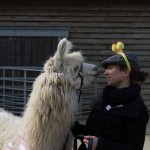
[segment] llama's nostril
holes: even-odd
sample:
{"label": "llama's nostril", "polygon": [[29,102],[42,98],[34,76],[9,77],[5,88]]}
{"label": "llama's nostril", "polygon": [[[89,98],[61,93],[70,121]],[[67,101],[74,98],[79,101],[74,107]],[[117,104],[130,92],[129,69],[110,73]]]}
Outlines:
{"label": "llama's nostril", "polygon": [[95,65],[92,69],[93,71],[97,71],[98,69],[97,65],[96,67]]}

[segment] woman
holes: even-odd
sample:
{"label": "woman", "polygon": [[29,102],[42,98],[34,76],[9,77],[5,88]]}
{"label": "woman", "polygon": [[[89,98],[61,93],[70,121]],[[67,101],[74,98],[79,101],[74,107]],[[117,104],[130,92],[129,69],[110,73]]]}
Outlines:
{"label": "woman", "polygon": [[148,73],[141,71],[137,58],[134,54],[125,54],[122,50],[124,47],[123,43],[118,42],[117,45],[113,45],[113,51],[119,51],[118,54],[111,57],[102,62],[102,66],[106,69],[104,74],[107,79],[107,86],[103,89],[102,96],[100,96],[94,105],[92,110],[87,120],[85,127],[81,126],[77,122],[73,130],[75,134],[85,134],[83,142],[79,149],[83,150],[87,149],[88,145],[89,139],[93,139],[92,150],[143,150],[144,140],[145,142],[146,125],[148,121],[148,112],[146,107],[140,95],[141,87],[140,85],[145,81],[146,77],[148,77]]}

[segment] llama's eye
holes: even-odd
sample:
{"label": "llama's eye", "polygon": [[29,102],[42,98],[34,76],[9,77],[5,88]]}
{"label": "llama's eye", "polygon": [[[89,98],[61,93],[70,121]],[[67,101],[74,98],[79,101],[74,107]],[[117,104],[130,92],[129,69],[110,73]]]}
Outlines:
{"label": "llama's eye", "polygon": [[79,67],[78,64],[74,69],[74,71],[77,71]]}

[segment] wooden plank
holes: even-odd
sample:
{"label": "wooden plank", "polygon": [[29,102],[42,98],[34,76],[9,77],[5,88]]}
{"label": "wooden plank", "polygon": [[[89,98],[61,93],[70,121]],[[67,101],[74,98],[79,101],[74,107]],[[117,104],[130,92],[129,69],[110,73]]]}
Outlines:
{"label": "wooden plank", "polygon": [[[72,39],[73,43],[90,44],[88,43],[94,44],[98,44],[96,43],[100,44],[104,44],[102,43],[109,44],[110,47],[111,45],[111,43],[117,43],[115,42],[119,40],[116,39]],[[136,45],[136,43],[143,45],[144,44],[148,44],[149,46],[150,40],[150,39],[146,39],[144,40],[140,39],[140,40],[133,39],[129,39],[123,40],[125,39],[120,39],[120,41],[126,41],[126,44]]]}
{"label": "wooden plank", "polygon": [[81,33],[79,32],[84,33],[100,33],[98,34],[108,33],[113,34],[120,33],[124,34],[123,33],[127,34],[131,33],[129,34],[134,33],[142,33],[149,34],[150,32],[150,31],[149,27],[145,28],[141,28],[139,29],[138,27],[130,28],[130,26],[122,27],[118,26],[120,27],[115,27],[111,26],[111,28],[107,28],[99,26],[100,27],[89,27],[89,26],[85,28],[84,27],[74,28],[70,31],[73,32]]}
{"label": "wooden plank", "polygon": [[[90,55],[101,55],[99,56],[103,55],[107,55],[108,56],[112,54],[116,54],[112,52],[111,47],[108,51],[108,48],[107,50],[105,49],[101,50],[95,49],[83,49],[82,52],[83,54]],[[124,50],[124,52],[133,53],[138,57],[141,56],[150,56],[150,52],[149,51],[141,50],[137,51],[133,49],[131,50],[133,51],[129,50],[131,51],[127,50]],[[149,46],[150,48],[150,45]]]}
{"label": "wooden plank", "polygon": [[89,17],[97,16],[100,17],[149,17],[150,15],[150,10],[144,11],[140,8],[138,9],[140,10],[133,10],[129,11],[123,10],[125,11],[116,10],[112,11],[112,10],[103,9],[103,10],[99,8],[98,10],[91,10],[90,7],[86,9],[85,8],[85,7],[82,8],[78,7],[77,9],[73,9],[76,7],[71,7],[74,8],[70,10],[69,7],[51,7],[48,9],[46,9],[46,7],[42,9],[37,9],[27,8],[26,10],[23,8],[21,6],[19,10],[15,9],[13,9],[13,10],[9,8],[5,10],[2,10],[1,8],[0,13],[1,15],[6,16],[11,14],[11,16],[46,16],[60,16],[79,17],[83,16],[84,17],[88,16]]}
{"label": "wooden plank", "polygon": [[[102,60],[106,59],[106,57],[101,55],[94,55],[96,56],[90,55],[83,55],[89,59],[87,60]],[[138,58],[139,62],[144,62],[148,63],[149,65],[150,61],[149,63],[150,56],[141,56],[139,57]],[[108,58],[108,57],[107,56],[107,58]],[[141,64],[142,64],[143,63],[141,63]]]}
{"label": "wooden plank", "polygon": [[[87,44],[81,43],[83,44],[78,43],[74,43],[75,46],[74,50],[81,50],[86,52],[87,50],[87,52],[90,51],[95,51],[93,52],[97,51],[105,54],[108,53],[107,55],[108,55],[111,49],[112,43],[107,44],[103,43],[92,44],[88,43]],[[149,53],[150,45],[150,44],[139,44],[137,43],[133,45],[134,44],[126,44],[125,42],[125,50],[131,51],[130,50],[136,51],[134,52],[136,53],[140,53],[138,54],[142,53],[143,56],[146,53],[143,53],[143,51],[147,53],[148,51]],[[119,39],[117,40],[116,41],[116,42],[120,40]]]}
{"label": "wooden plank", "polygon": [[143,89],[141,92],[142,95],[149,95],[150,93],[149,89]]}
{"label": "wooden plank", "polygon": [[[105,25],[106,23],[106,26],[109,26],[109,24],[115,24],[119,26],[121,26],[123,23],[131,26],[135,25],[136,26],[147,27],[149,24],[149,17],[138,17],[140,16],[135,17],[131,16],[127,17],[120,16],[114,17],[105,16],[107,17],[101,16],[103,17],[98,16],[94,16],[96,15],[89,17],[91,16],[69,16],[69,14],[65,16],[59,16],[60,12],[57,12],[59,13],[55,15],[58,17],[52,16],[50,15],[52,14],[46,15],[42,15],[44,16],[38,15],[17,15],[17,14],[13,16],[11,14],[3,16],[4,15],[0,15],[0,20],[4,21],[7,20],[13,21],[18,20],[23,21],[21,20],[27,21],[31,21],[31,19],[35,20],[36,21],[42,21],[59,22],[80,22],[87,23],[87,22],[92,24],[97,23],[100,27]],[[135,20],[140,20],[140,22],[134,23],[137,21]],[[117,21],[119,20],[120,22]],[[141,22],[143,23],[140,23]]]}
{"label": "wooden plank", "polygon": [[15,3],[7,3],[7,5],[0,5],[1,10],[9,9],[10,10],[42,10],[68,10],[72,11],[77,10],[77,11],[84,10],[93,11],[102,10],[114,12],[115,11],[119,11],[119,13],[124,11],[129,13],[131,11],[138,11],[140,10],[141,12],[146,11],[150,11],[149,3],[148,2],[146,6],[145,3],[142,7],[141,3],[136,3],[136,5],[128,5],[130,4],[119,5],[119,6],[115,4],[111,3],[111,5],[107,6],[103,5],[99,5],[95,4],[96,5],[90,5],[87,7],[84,6],[86,5],[71,5],[68,7],[67,5],[63,5],[63,8],[61,4],[59,5],[53,4],[52,6],[52,1],[46,2],[43,1],[42,6],[41,3],[37,3],[41,5],[35,5],[35,1],[34,0],[34,5],[32,1],[25,3],[22,1],[19,5],[19,2]]}
{"label": "wooden plank", "polygon": [[81,37],[79,38],[86,39],[92,38],[99,39],[115,39],[113,38],[118,39],[127,39],[131,38],[138,39],[144,39],[142,40],[149,39],[150,37],[150,35],[148,34],[140,33],[142,34],[136,33],[137,34],[133,33],[128,33],[124,34],[120,33],[121,34],[115,33],[113,34],[109,33],[109,32],[104,34],[90,33],[87,31],[87,33],[77,33],[75,32],[71,33],[71,37],[75,39]]}
{"label": "wooden plank", "polygon": [[48,23],[48,21],[51,26],[58,26],[56,25],[65,26],[80,27],[85,28],[89,28],[91,26],[95,28],[105,27],[112,28],[116,28],[114,29],[122,27],[123,28],[130,28],[132,31],[132,28],[140,28],[137,30],[140,30],[142,28],[148,28],[150,27],[150,23],[149,22],[147,23],[134,23],[136,22],[128,23],[129,22],[122,23],[118,23],[114,22],[110,23],[111,22],[106,23],[100,22],[90,22],[88,21],[86,22],[81,19],[81,20],[79,23],[78,20],[72,20],[72,21],[68,19],[63,18],[63,19],[60,20],[60,18],[55,18],[54,21],[52,20],[48,17],[45,18],[41,17],[29,17],[23,16],[21,17],[0,17],[0,21],[3,22],[9,21],[10,22],[17,22],[15,21],[24,22],[35,22],[35,21],[40,23],[45,22],[43,23]]}

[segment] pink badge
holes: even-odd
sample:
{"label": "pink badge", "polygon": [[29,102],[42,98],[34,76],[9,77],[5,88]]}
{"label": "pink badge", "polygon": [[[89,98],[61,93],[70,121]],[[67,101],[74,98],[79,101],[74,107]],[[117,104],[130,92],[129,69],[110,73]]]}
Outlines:
{"label": "pink badge", "polygon": [[108,106],[107,104],[106,109],[108,112],[111,108],[111,106],[109,105]]}
{"label": "pink badge", "polygon": [[26,142],[23,140],[22,139],[19,147],[18,150],[26,150]]}
{"label": "pink badge", "polygon": [[8,145],[9,146],[5,149],[8,150],[14,150],[13,147],[12,142],[9,142]]}
{"label": "pink badge", "polygon": [[[20,134],[16,134],[16,138],[21,140],[20,143],[18,150],[26,150],[27,149],[27,145],[25,140],[24,139]],[[15,148],[13,146],[12,142],[9,142],[8,145],[9,146],[5,149],[8,150],[15,150]]]}

